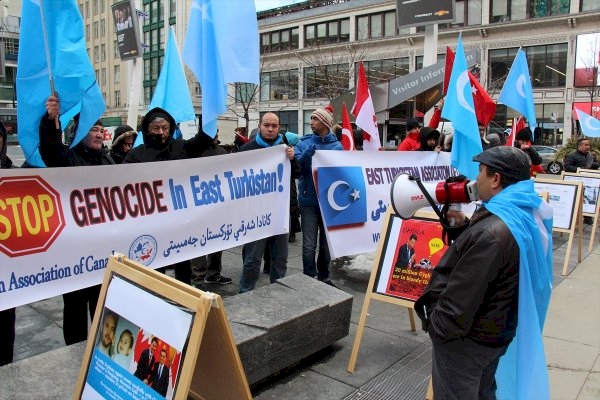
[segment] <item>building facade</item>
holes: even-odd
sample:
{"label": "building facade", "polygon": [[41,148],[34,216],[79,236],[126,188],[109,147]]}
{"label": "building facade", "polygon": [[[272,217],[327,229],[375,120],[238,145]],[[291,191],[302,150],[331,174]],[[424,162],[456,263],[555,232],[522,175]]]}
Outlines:
{"label": "building facade", "polygon": [[[260,86],[238,84],[230,86],[228,112],[219,119],[220,137],[223,143],[233,142],[233,129],[237,126],[257,127],[261,113],[275,110],[280,116],[282,128],[302,134],[310,132],[310,115],[314,109],[334,101],[353,89],[358,62],[363,61],[372,90],[376,96],[377,86],[421,69],[424,65],[426,29],[422,27],[405,28],[396,26],[396,0],[309,0],[297,4],[257,13],[261,56]],[[537,129],[536,142],[553,145],[564,143],[575,130],[573,104],[591,102],[589,90],[575,85],[576,75],[577,37],[600,32],[600,0],[456,0],[455,23],[438,25],[434,51],[440,61],[444,59],[447,45],[454,49],[460,32],[466,49],[477,52],[477,69],[481,83],[496,100],[518,48],[523,48],[527,55],[536,105]],[[105,125],[119,125],[127,120],[130,103],[140,116],[144,114],[150,101],[160,72],[169,27],[174,25],[179,49],[183,47],[191,0],[135,0],[136,8],[144,12],[139,17],[144,54],[134,61],[120,61],[110,6],[118,1],[77,0],[84,21],[87,50],[107,105]],[[5,74],[0,80],[0,118],[9,122],[14,119],[16,64],[20,1],[0,0],[4,12],[0,32],[0,40],[6,48]],[[377,115],[383,143],[403,138],[405,119],[414,116],[420,117],[427,112],[425,99],[416,96],[400,104],[391,104]],[[502,128],[508,126],[515,112],[499,103],[493,125]],[[191,95],[197,114],[201,115],[201,89],[186,68]]]}
{"label": "building facade", "polygon": [[[362,60],[371,86],[411,73],[423,67],[425,32],[423,27],[401,28],[396,27],[396,0],[374,0],[324,1],[307,2],[258,13],[262,64],[259,112],[279,111],[289,123],[290,129],[307,134],[312,110],[327,103],[354,86],[357,63]],[[563,144],[574,130],[573,103],[591,101],[587,89],[574,86],[577,37],[581,35],[600,32],[600,0],[456,0],[455,22],[437,26],[437,48],[438,60],[444,59],[447,45],[454,49],[461,31],[466,52],[474,49],[478,52],[480,81],[494,99],[498,98],[504,80],[518,49],[523,48],[527,56],[535,98],[538,136],[536,142],[553,145]],[[420,116],[428,110],[419,109],[418,98],[399,106],[394,106],[377,118],[383,143],[393,138],[400,139],[404,134],[403,124],[407,117]],[[504,129],[516,113],[499,103],[493,125]]]}

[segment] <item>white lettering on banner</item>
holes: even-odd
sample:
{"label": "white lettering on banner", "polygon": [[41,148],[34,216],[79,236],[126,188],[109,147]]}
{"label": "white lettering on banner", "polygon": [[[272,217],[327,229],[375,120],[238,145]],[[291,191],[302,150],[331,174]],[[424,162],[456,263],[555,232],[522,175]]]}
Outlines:
{"label": "white lettering on banner", "polygon": [[50,168],[30,170],[3,170],[0,180],[0,310],[36,301],[100,283],[110,254],[121,253],[151,268],[156,268],[234,247],[263,238],[289,232],[290,163],[285,154],[286,145],[272,148],[207,158],[150,163],[68,168]]}
{"label": "white lettering on banner", "polygon": [[[351,185],[358,186],[363,185],[366,193],[360,193],[361,199],[367,199],[364,207],[349,207],[342,209],[326,209],[327,197],[319,199],[326,229],[326,235],[332,257],[338,257],[376,251],[385,214],[389,208],[391,184],[397,174],[404,173],[420,178],[424,182],[443,181],[452,176],[459,175],[458,171],[450,165],[450,153],[420,152],[365,152],[317,151],[313,159],[313,173],[318,174],[319,169],[339,168],[339,175],[345,177],[344,183],[350,185],[347,180],[353,179]],[[351,174],[344,171],[359,167],[362,172],[362,176],[350,178]],[[327,221],[329,216],[339,224],[330,226]],[[338,221],[348,221],[343,225]],[[330,190],[323,190],[327,194]]]}

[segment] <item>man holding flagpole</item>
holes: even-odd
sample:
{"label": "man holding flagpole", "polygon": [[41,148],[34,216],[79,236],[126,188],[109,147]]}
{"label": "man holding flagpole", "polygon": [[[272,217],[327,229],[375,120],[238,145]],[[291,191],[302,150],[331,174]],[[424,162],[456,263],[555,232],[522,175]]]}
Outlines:
{"label": "man holding flagpole", "polygon": [[[39,130],[39,151],[42,159],[47,167],[61,167],[111,165],[115,163],[103,146],[104,130],[101,120],[97,121],[88,132],[87,136],[71,149],[62,143],[62,130],[60,122],[57,126],[55,122],[60,116],[60,103],[57,96],[49,96],[46,102],[46,112],[41,119]],[[63,334],[66,345],[77,343],[87,339],[88,331],[88,320],[87,313],[89,308],[90,319],[93,320],[100,291],[100,284],[63,294]],[[76,131],[79,120],[79,113],[75,118],[73,130]]]}

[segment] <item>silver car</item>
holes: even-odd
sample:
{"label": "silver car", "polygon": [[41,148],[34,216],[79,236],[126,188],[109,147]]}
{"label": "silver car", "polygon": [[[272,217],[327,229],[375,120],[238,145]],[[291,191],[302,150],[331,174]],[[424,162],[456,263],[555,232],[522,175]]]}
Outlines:
{"label": "silver car", "polygon": [[555,159],[558,149],[554,147],[541,145],[533,145],[532,147],[536,150],[542,159],[542,166],[547,173],[554,174],[559,174],[563,171],[563,166],[561,161]]}

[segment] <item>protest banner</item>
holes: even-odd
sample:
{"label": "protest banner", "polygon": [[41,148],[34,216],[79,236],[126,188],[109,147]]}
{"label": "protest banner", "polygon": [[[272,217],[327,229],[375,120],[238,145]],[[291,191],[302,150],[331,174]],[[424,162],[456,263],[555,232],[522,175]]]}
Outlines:
{"label": "protest banner", "polygon": [[391,186],[394,177],[400,173],[406,173],[418,177],[424,182],[438,182],[459,174],[457,170],[450,166],[450,154],[445,152],[438,153],[414,151],[388,152],[315,151],[312,165],[324,223],[329,247],[332,258],[376,251],[386,212],[389,207]]}
{"label": "protest banner", "polygon": [[110,255],[117,252],[151,268],[156,268],[241,245],[258,239],[289,232],[289,208],[274,205],[289,204],[290,164],[282,145],[274,148],[216,157],[153,163],[67,168],[3,170],[0,180],[0,311],[100,283]]}

